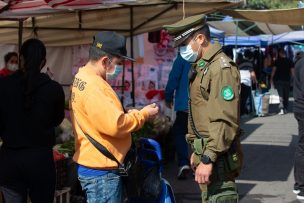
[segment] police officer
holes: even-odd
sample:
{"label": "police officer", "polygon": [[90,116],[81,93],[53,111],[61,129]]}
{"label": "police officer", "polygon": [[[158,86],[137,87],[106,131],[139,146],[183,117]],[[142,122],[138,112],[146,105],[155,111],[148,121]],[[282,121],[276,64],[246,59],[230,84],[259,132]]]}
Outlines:
{"label": "police officer", "polygon": [[165,25],[164,28],[168,30],[169,34],[173,36],[175,46],[180,48],[180,54],[186,60],[193,63],[189,73],[189,115],[187,140],[191,145],[194,151],[191,157],[191,164],[194,171],[195,169],[195,180],[200,186],[202,193],[202,202],[221,202],[230,203],[238,202],[238,196],[235,184],[235,179],[239,174],[242,162],[242,156],[239,138],[240,133],[239,122],[239,108],[240,76],[239,71],[234,62],[225,55],[220,44],[211,42],[210,32],[205,15],[198,15],[189,17],[171,25]]}

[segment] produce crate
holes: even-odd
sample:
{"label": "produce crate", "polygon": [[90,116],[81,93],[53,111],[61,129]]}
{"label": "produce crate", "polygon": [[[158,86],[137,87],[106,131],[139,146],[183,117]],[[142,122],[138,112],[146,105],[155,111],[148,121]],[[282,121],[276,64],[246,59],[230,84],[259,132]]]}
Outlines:
{"label": "produce crate", "polygon": [[63,159],[61,160],[57,160],[55,161],[56,171],[56,190],[60,190],[64,187],[66,186],[67,180],[67,171],[68,159]]}

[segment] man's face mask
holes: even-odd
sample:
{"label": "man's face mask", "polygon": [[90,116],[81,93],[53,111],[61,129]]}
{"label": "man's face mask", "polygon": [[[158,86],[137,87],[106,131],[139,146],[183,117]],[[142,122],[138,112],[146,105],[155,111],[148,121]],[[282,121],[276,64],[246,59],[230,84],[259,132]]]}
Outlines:
{"label": "man's face mask", "polygon": [[197,61],[198,55],[198,50],[197,52],[193,51],[192,46],[191,48],[191,43],[187,44],[189,45],[181,46],[180,49],[180,54],[182,57],[183,58],[187,61],[192,63],[196,61]]}
{"label": "man's face mask", "polygon": [[7,69],[11,71],[15,71],[18,70],[18,64],[8,63],[7,65]]}
{"label": "man's face mask", "polygon": [[112,80],[116,79],[119,74],[123,71],[123,65],[115,65],[114,70],[114,71],[110,73],[106,73],[106,76],[107,80]]}

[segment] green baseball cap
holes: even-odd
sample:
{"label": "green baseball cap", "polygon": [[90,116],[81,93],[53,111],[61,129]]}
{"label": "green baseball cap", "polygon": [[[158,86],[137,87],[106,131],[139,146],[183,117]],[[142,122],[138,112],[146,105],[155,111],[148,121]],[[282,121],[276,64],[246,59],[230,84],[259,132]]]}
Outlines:
{"label": "green baseball cap", "polygon": [[163,28],[167,30],[169,34],[173,36],[174,38],[174,46],[176,47],[183,43],[192,33],[198,30],[203,27],[206,23],[206,17],[204,14],[200,14],[200,15],[191,16],[177,22],[173,24],[169,25],[164,25]]}

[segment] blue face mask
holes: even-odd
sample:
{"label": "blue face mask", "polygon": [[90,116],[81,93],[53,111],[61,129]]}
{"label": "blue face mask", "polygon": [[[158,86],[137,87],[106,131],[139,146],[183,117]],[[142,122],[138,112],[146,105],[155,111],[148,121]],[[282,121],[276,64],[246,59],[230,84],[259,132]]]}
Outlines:
{"label": "blue face mask", "polygon": [[114,71],[111,73],[106,73],[106,76],[107,80],[112,80],[116,79],[119,74],[123,71],[123,66],[121,65],[115,65]]}
{"label": "blue face mask", "polygon": [[187,61],[192,63],[196,61],[198,56],[198,52],[194,52],[192,49],[190,44],[188,44],[188,45],[180,47],[180,54],[182,57],[183,58]]}

